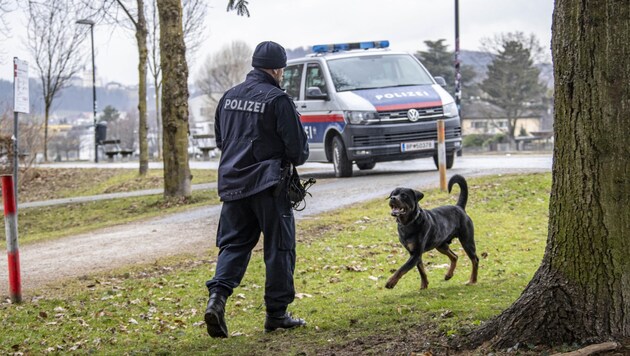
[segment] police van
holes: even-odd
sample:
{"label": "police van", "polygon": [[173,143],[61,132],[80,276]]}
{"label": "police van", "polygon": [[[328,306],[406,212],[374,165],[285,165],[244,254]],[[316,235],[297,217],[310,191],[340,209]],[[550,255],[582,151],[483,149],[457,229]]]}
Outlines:
{"label": "police van", "polygon": [[294,100],[309,141],[311,162],[333,162],[336,177],[352,177],[353,163],[361,170],[373,169],[377,162],[393,161],[432,157],[437,167],[437,120],[445,120],[446,168],[452,168],[456,154],[461,148],[461,125],[457,107],[453,99],[436,81],[412,54],[389,50],[389,41],[377,41],[313,46],[313,53],[303,58],[288,60],[281,85]]}

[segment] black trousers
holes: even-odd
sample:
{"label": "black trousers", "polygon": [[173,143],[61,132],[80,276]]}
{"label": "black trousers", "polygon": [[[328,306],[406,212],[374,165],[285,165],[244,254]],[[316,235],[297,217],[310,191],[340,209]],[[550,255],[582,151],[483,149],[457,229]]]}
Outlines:
{"label": "black trousers", "polygon": [[229,296],[240,283],[246,271],[253,249],[258,243],[262,231],[264,235],[264,259],[266,267],[265,300],[267,313],[273,316],[279,316],[284,314],[288,305],[293,302],[295,293],[293,278],[295,266],[295,226],[293,214],[290,203],[285,193],[281,192],[277,197],[273,195],[274,188],[270,188],[252,196],[235,201],[223,202],[217,235],[217,245],[219,252],[216,271],[214,278],[206,282],[209,292],[222,294]]}

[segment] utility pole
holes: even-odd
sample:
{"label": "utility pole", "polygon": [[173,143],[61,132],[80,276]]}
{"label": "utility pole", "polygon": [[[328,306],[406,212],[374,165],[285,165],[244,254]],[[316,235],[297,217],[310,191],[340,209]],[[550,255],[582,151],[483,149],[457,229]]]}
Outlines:
{"label": "utility pole", "polygon": [[455,100],[458,110],[461,116],[461,81],[460,66],[459,55],[460,51],[459,32],[459,0],[455,0],[455,56],[454,60],[455,68]]}
{"label": "utility pole", "polygon": [[87,19],[83,19],[76,21],[77,24],[90,25],[91,41],[92,67],[92,76],[93,98],[93,116],[94,134],[95,156],[95,163],[98,163],[98,151],[97,128],[97,101],[96,97],[95,76],[95,62],[94,43],[93,28],[95,23],[91,20]]}

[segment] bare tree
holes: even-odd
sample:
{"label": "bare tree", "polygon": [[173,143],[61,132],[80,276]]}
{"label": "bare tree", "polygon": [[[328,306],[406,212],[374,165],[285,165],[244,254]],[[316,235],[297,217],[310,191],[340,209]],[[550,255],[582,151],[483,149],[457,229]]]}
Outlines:
{"label": "bare tree", "polygon": [[[150,0],[148,4],[148,16],[149,30],[148,34],[149,38],[149,50],[150,54],[148,63],[150,72],[153,79],[157,130],[158,153],[158,157],[161,158],[161,130],[162,126],[160,116],[160,105],[161,73],[159,43],[159,24],[157,6],[157,0]],[[205,29],[205,19],[207,12],[207,5],[205,1],[201,0],[182,0],[183,12],[183,25],[184,39],[186,46],[186,53],[187,61],[190,65],[201,43]]]}
{"label": "bare tree", "polygon": [[495,348],[503,349],[517,345],[577,345],[614,340],[625,341],[630,337],[630,240],[627,235],[630,230],[630,178],[630,165],[628,151],[630,136],[627,120],[630,115],[630,87],[626,81],[630,76],[630,7],[626,2],[611,0],[581,2],[557,0],[554,6],[552,44],[555,84],[555,138],[553,176],[551,191],[547,245],[541,265],[520,297],[506,310],[470,335],[474,346],[489,341]]}
{"label": "bare tree", "polygon": [[14,10],[14,5],[12,0],[0,0],[0,35],[4,37],[8,37],[10,33],[10,28],[7,23],[5,17],[5,15],[9,13]]}
{"label": "bare tree", "polygon": [[[20,165],[18,173],[18,188],[21,189],[32,177],[32,171],[37,155],[35,154],[43,149],[43,141],[41,117],[27,115],[22,117],[18,124],[19,138],[18,144],[21,156],[19,158]],[[0,136],[12,136],[14,133],[14,124],[13,120],[12,105],[8,103],[0,102]],[[0,161],[2,161],[3,157],[0,157]]]}
{"label": "bare tree", "polygon": [[242,81],[249,70],[251,70],[251,63],[252,49],[243,41],[238,40],[224,46],[219,52],[208,56],[202,69],[200,70],[196,84],[199,89],[208,96],[211,102],[216,104],[218,100],[211,94],[218,93],[222,93]]}
{"label": "bare tree", "polygon": [[54,100],[63,88],[69,84],[69,80],[80,70],[80,63],[82,63],[82,54],[79,45],[86,34],[85,30],[74,25],[77,14],[81,11],[68,0],[29,0],[28,5],[29,20],[28,27],[28,46],[34,59],[36,68],[42,84],[44,102],[45,106],[44,129],[44,161],[48,160],[47,148],[49,116]]}
{"label": "bare tree", "polygon": [[133,111],[131,112],[125,113],[118,118],[111,126],[112,127],[112,131],[116,133],[116,137],[119,137],[121,142],[120,143],[121,147],[125,149],[132,149],[136,146],[137,138],[134,134],[134,130],[138,125],[138,120],[137,111]]}
{"label": "bare tree", "polygon": [[51,135],[49,142],[49,144],[53,149],[54,160],[62,160],[62,153],[66,160],[70,160],[70,152],[79,152],[80,148],[80,140],[79,131],[73,129],[63,132],[57,132]]}
{"label": "bare tree", "polygon": [[540,63],[544,62],[547,63],[550,61],[548,52],[545,49],[540,43],[539,39],[533,34],[526,35],[525,33],[518,31],[514,32],[508,32],[495,34],[493,37],[486,37],[481,39],[480,46],[481,51],[485,53],[493,59],[495,55],[503,50],[506,43],[512,42],[516,42],[522,45],[522,47],[529,51],[532,60],[536,63]]}

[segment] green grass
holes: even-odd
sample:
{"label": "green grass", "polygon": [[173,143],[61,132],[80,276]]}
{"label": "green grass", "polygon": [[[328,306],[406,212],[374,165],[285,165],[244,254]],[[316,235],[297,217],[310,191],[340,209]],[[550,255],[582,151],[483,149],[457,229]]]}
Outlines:
{"label": "green grass", "polygon": [[[207,299],[204,282],[213,276],[217,251],[213,247],[204,260],[181,256],[150,265],[133,267],[71,281],[31,296],[22,305],[0,304],[1,324],[8,326],[2,336],[0,353],[64,353],[74,350],[81,353],[114,354],[207,354],[234,355],[295,354],[314,355],[324,353],[399,354],[430,349],[439,350],[450,336],[463,333],[509,306],[523,290],[540,263],[546,239],[550,174],[492,177],[469,179],[470,195],[467,210],[475,222],[477,250],[481,258],[478,285],[464,286],[470,274],[470,263],[457,242],[451,248],[461,257],[453,280],[443,281],[448,259],[435,251],[424,255],[430,283],[428,290],[419,290],[420,278],[416,272],[409,272],[392,291],[383,288],[387,278],[407,259],[407,254],[397,241],[396,228],[386,203],[381,199],[299,222],[295,283],[298,296],[289,310],[308,321],[308,327],[286,332],[262,333],[265,312],[263,303],[264,269],[261,250],[253,254],[245,279],[228,301],[227,317],[231,338],[219,340],[208,338],[202,319]],[[437,190],[426,191],[422,206],[428,208],[456,202],[456,195],[450,196]]]}

